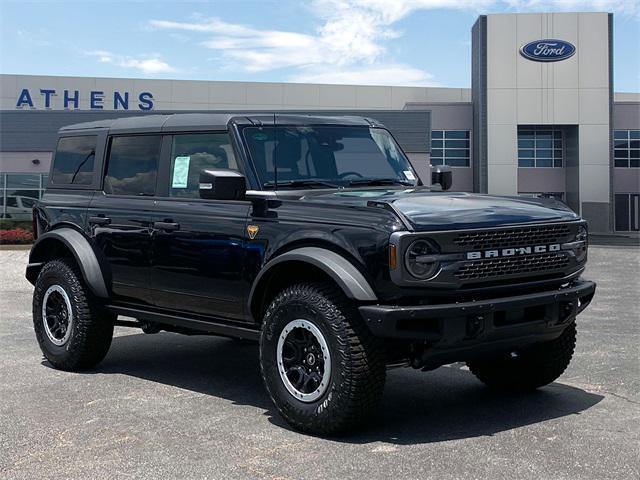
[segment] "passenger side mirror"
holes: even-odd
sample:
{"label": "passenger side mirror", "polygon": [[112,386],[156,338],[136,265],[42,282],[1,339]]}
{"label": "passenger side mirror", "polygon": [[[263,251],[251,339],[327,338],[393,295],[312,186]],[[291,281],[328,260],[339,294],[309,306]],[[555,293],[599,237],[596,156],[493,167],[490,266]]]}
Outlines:
{"label": "passenger side mirror", "polygon": [[246,183],[245,176],[236,170],[224,169],[208,169],[200,171],[199,188],[200,198],[204,199],[227,200],[241,200],[245,198],[246,190]]}
{"label": "passenger side mirror", "polygon": [[439,184],[443,191],[449,190],[452,186],[453,181],[452,174],[452,170],[450,166],[446,165],[439,165],[432,167],[431,178],[432,184]]}

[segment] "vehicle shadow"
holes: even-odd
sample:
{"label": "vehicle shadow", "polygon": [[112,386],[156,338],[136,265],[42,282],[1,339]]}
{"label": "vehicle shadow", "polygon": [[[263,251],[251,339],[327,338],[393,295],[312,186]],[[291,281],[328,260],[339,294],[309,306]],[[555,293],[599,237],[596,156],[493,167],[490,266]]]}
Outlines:
{"label": "vehicle shadow", "polygon": [[[499,394],[488,389],[459,363],[429,372],[421,372],[410,369],[396,369],[388,372],[387,383],[381,405],[365,428],[333,439],[338,442],[355,443],[384,442],[398,444],[428,443],[490,435],[507,430],[580,413],[599,403],[605,397],[560,383],[555,383],[532,393],[520,395]],[[257,344],[240,344],[228,339],[202,336],[190,337],[165,333],[153,335],[138,334],[115,337],[108,357],[91,373],[96,374],[123,374],[229,400],[239,405],[251,405],[263,410],[271,422],[281,427],[288,428],[272,404],[263,386],[259,370]]]}

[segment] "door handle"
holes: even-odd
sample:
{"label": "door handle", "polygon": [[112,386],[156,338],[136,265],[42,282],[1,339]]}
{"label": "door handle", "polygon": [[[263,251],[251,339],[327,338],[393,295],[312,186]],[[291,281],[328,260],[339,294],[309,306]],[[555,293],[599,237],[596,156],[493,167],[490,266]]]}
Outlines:
{"label": "door handle", "polygon": [[111,219],[109,217],[101,216],[91,216],[93,217],[89,217],[89,223],[93,225],[103,226],[108,225],[111,223]]}
{"label": "door handle", "polygon": [[181,224],[173,222],[157,221],[153,223],[153,228],[158,230],[171,231],[176,231],[180,229],[180,225]]}

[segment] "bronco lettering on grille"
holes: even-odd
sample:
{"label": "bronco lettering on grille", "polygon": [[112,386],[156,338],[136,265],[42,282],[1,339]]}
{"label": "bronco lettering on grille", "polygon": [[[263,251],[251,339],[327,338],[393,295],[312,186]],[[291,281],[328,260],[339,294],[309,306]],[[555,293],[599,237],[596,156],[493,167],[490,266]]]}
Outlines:
{"label": "bronco lettering on grille", "polygon": [[535,253],[543,253],[560,251],[561,247],[560,244],[551,244],[549,245],[540,245],[536,246],[520,247],[500,249],[480,251],[467,252],[467,260],[474,260],[486,258],[491,258],[506,257],[520,255],[525,255]]}

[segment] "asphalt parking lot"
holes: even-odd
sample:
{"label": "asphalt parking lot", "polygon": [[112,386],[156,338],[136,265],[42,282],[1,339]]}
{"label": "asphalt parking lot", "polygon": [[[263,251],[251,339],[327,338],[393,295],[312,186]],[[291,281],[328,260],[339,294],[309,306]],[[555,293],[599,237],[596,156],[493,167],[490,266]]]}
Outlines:
{"label": "asphalt parking lot", "polygon": [[461,365],[446,366],[428,374],[408,369],[390,370],[381,408],[364,431],[333,439],[314,438],[291,431],[276,414],[260,382],[256,345],[240,346],[228,339],[167,334],[147,335],[119,327],[107,358],[96,370],[80,374],[55,371],[44,362],[34,337],[31,321],[31,286],[23,277],[27,251],[0,251],[0,478],[217,478],[299,479],[396,478],[500,478],[571,479],[640,478],[640,249],[632,247],[591,247],[587,277],[599,283],[594,303],[579,319],[578,348],[572,364],[558,382],[526,396],[507,396],[491,393]]}

